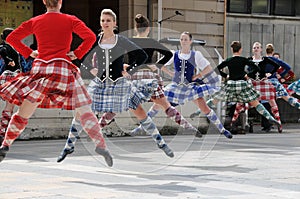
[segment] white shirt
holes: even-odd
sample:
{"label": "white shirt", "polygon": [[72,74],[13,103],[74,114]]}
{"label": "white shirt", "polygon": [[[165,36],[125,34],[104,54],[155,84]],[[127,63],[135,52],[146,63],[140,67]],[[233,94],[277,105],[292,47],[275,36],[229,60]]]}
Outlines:
{"label": "white shirt", "polygon": [[[197,70],[200,70],[201,71],[209,65],[210,65],[209,61],[204,57],[200,51],[195,51],[195,61]],[[178,55],[180,59],[188,60],[189,59],[191,55],[191,51],[187,54],[181,53],[181,51],[179,51]],[[174,60],[174,56],[175,52],[173,52],[173,57],[164,65],[168,65],[166,66],[173,64]]]}

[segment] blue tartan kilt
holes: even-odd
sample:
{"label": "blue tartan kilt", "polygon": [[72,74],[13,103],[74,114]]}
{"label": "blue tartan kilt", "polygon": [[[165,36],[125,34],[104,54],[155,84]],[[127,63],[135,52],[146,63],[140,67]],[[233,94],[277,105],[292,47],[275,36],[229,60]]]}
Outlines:
{"label": "blue tartan kilt", "polygon": [[131,76],[131,80],[140,80],[142,81],[148,79],[152,79],[151,82],[154,78],[155,79],[158,81],[158,85],[159,85],[153,93],[151,98],[156,99],[163,98],[164,96],[163,89],[163,81],[161,77],[157,74],[151,71],[147,70],[140,70],[142,71],[138,71]]}
{"label": "blue tartan kilt", "polygon": [[173,82],[166,86],[164,90],[165,95],[168,101],[175,104],[179,104],[182,105],[189,101],[192,101],[199,98],[203,98],[203,97],[212,95],[220,90],[221,81],[219,76],[213,71],[203,76],[204,77],[188,84],[179,84],[175,82]]}
{"label": "blue tartan kilt", "polygon": [[174,82],[172,82],[165,87],[164,92],[165,95],[168,101],[175,104],[179,104],[182,105],[189,101],[190,101],[207,96],[211,95],[219,90],[219,88],[205,84],[200,84],[193,82],[189,84],[178,84]]}
{"label": "blue tartan kilt", "polygon": [[288,89],[293,91],[298,95],[300,95],[300,79],[296,81],[295,81],[288,86]]}
{"label": "blue tartan kilt", "polygon": [[95,77],[90,83],[87,89],[89,94],[92,99],[92,108],[93,112],[98,113],[108,112],[119,113],[126,111],[130,108],[132,109],[136,109],[138,105],[149,100],[152,94],[158,85],[157,80],[154,79],[150,80],[146,80],[132,81],[125,78],[120,78],[114,82],[109,80],[102,81]]}
{"label": "blue tartan kilt", "polygon": [[279,98],[284,96],[288,96],[289,95],[287,91],[283,85],[279,82],[277,78],[273,78],[269,79],[272,84],[273,84],[276,89],[276,97]]}
{"label": "blue tartan kilt", "polygon": [[133,80],[132,83],[132,88],[130,93],[130,97],[129,108],[134,109],[136,109],[138,105],[149,101],[154,92],[157,91],[158,86],[158,80],[156,79],[142,79],[138,80]]}
{"label": "blue tartan kilt", "polygon": [[207,84],[211,86],[217,87],[221,87],[221,76],[216,73],[215,71],[212,71],[210,72],[203,76],[204,77],[200,80],[205,84]]}
{"label": "blue tartan kilt", "polygon": [[89,94],[92,99],[92,108],[93,112],[97,114],[98,113],[109,112],[118,113],[129,110],[128,109],[128,107],[130,99],[130,93],[132,86],[131,81],[128,80],[124,78],[121,78],[114,82],[109,80],[102,81],[97,78],[96,78],[92,80],[87,88]]}
{"label": "blue tartan kilt", "polygon": [[225,91],[225,96],[223,99],[224,101],[231,102],[243,102],[245,103],[250,102],[259,98],[260,94],[259,95],[259,91],[255,90],[253,85],[251,82],[251,80],[246,81],[244,80],[236,80],[238,81],[228,80],[224,87]]}

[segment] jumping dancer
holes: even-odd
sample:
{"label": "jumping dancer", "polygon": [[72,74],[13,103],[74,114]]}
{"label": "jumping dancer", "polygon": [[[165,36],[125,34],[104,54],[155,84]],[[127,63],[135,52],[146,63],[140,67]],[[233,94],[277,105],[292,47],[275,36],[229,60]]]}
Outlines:
{"label": "jumping dancer", "polygon": [[272,56],[274,51],[274,48],[272,44],[267,44],[266,47],[266,56],[273,60],[273,61],[277,63],[282,67],[285,69],[279,74],[275,73],[268,77],[276,89],[276,94],[277,98],[281,98],[287,102],[292,106],[298,109],[300,109],[300,104],[297,99],[289,95],[287,91],[284,87],[279,81],[278,79],[282,78],[286,77],[285,76],[291,68],[288,64],[280,59],[278,59]]}
{"label": "jumping dancer", "polygon": [[[3,64],[1,65],[0,74],[0,85],[4,84],[5,82],[10,80],[16,76],[21,72],[25,73],[26,72],[30,71],[33,59],[31,59],[25,60],[23,56],[22,56],[12,47],[6,42],[6,40],[7,36],[15,29],[9,28],[5,28],[1,34],[2,43],[0,45],[0,56],[3,61]],[[0,144],[3,141],[7,127],[12,115],[15,105],[10,103],[6,101],[5,106],[2,112],[2,115],[0,125]]]}
{"label": "jumping dancer", "polygon": [[[150,67],[147,69],[143,69],[135,73],[131,78],[136,80],[141,79],[158,79],[159,84],[160,88],[151,96],[151,101],[155,103],[150,109],[147,114],[149,117],[154,118],[158,111],[162,108],[168,117],[174,121],[185,129],[194,133],[198,137],[202,137],[202,134],[194,127],[169,103],[164,95],[163,88],[163,81],[161,77],[157,74],[151,71],[156,71],[159,67],[159,69],[171,59],[173,55],[171,51],[161,44],[155,40],[148,37],[150,30],[150,23],[148,19],[144,16],[138,13],[135,18],[135,28],[137,35],[131,39],[135,43],[142,48],[148,55],[148,59],[144,66]],[[162,57],[154,65],[152,59],[155,51],[159,52]],[[131,133],[132,137],[133,136],[143,131],[141,125],[134,129]],[[128,58],[131,58],[135,55],[133,55]]]}
{"label": "jumping dancer", "polygon": [[[199,51],[195,51],[191,50],[192,39],[192,35],[188,32],[183,32],[180,36],[180,40],[181,50],[176,51],[173,57],[166,65],[174,63],[174,67],[175,73],[173,77],[172,83],[171,83],[165,87],[165,94],[169,102],[182,105],[188,101],[193,101],[197,106],[217,128],[220,133],[225,135],[228,139],[232,138],[231,133],[227,130],[226,130],[214,111],[206,104],[204,97],[212,94],[219,90],[220,84],[219,76],[216,73],[212,68],[209,63]],[[202,71],[197,74],[194,72],[197,70]]]}
{"label": "jumping dancer", "polygon": [[[6,131],[5,137],[0,148],[0,162],[4,159],[12,143],[20,134],[25,128],[29,119],[37,108],[63,108],[67,110],[74,110],[78,113],[82,127],[96,144],[96,152],[104,157],[108,166],[113,166],[113,160],[109,152],[106,148],[106,144],[96,117],[90,109],[91,100],[84,86],[84,83],[76,66],[70,62],[77,58],[82,58],[92,46],[96,39],[94,33],[80,20],[74,16],[61,13],[62,0],[43,0],[47,10],[45,14],[32,18],[22,24],[7,37],[7,41],[19,52],[25,57],[30,57],[35,58],[31,71],[27,74],[20,74],[12,80],[0,86],[0,94],[2,98],[10,103],[20,106],[17,112],[13,115]],[[34,51],[21,42],[23,39],[31,34],[35,34],[38,45],[38,51]],[[75,33],[83,40],[80,46],[74,51],[70,51],[70,46],[72,39],[72,33]]]}
{"label": "jumping dancer", "polygon": [[[219,100],[223,100],[229,102],[234,102],[249,103],[249,105],[255,107],[259,114],[260,114],[266,118],[271,122],[279,126],[281,124],[276,120],[272,116],[264,107],[258,100],[260,95],[258,91],[254,89],[253,85],[246,72],[245,67],[250,66],[252,72],[255,73],[259,71],[258,66],[253,62],[244,57],[241,57],[242,49],[241,43],[238,41],[233,41],[231,44],[231,48],[233,55],[232,57],[228,58],[220,64],[217,67],[220,72],[221,76],[227,79],[227,81],[221,91],[214,95],[212,100],[210,100],[210,103],[216,104]],[[227,67],[229,71],[229,75],[221,70],[226,67]]]}
{"label": "jumping dancer", "polygon": [[[145,63],[148,57],[144,51],[135,44],[125,37],[114,33],[113,31],[116,24],[116,15],[111,9],[105,9],[101,11],[100,21],[100,25],[102,28],[97,45],[86,58],[86,66],[91,64],[95,67],[90,71],[95,77],[90,83],[88,87],[88,91],[92,98],[92,109],[94,113],[104,113],[101,117],[99,122],[102,128],[109,124],[116,114],[125,111],[129,110],[136,116],[143,128],[147,133],[151,134],[158,147],[164,151],[167,156],[172,157],[175,155],[165,142],[152,120],[146,113],[140,104],[149,100],[153,92],[157,90],[158,84],[156,79],[151,79],[139,81],[135,80],[132,81],[128,79],[130,75],[134,73],[138,67]],[[75,117],[72,122],[68,138],[64,148],[57,160],[57,162],[63,161],[67,155],[73,152],[77,138],[82,129],[79,124],[76,117]],[[135,59],[126,64],[124,62],[124,56],[129,52],[134,53]]]}
{"label": "jumping dancer", "polygon": [[[276,71],[278,70],[280,66],[269,57],[263,57],[262,54],[262,48],[261,43],[257,42],[256,41],[253,45],[253,56],[249,58],[249,59],[255,63],[256,63],[259,68],[259,71],[250,73],[248,73],[248,77],[250,77],[253,85],[256,90],[259,91],[260,95],[258,99],[259,101],[263,100],[264,101],[268,101],[271,107],[271,113],[272,111],[274,117],[280,125],[278,127],[278,132],[280,133],[282,132],[282,128],[278,107],[276,101],[276,89],[270,81],[269,82],[268,76],[272,75],[274,76],[276,75]],[[238,117],[240,112],[245,110],[245,108],[242,103],[237,103],[234,115],[231,122],[231,125],[236,121]]]}

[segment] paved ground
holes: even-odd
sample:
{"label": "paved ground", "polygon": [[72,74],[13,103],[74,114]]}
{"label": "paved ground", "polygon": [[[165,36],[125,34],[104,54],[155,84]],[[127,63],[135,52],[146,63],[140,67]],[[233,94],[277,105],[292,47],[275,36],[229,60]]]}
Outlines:
{"label": "paved ground", "polygon": [[166,136],[166,140],[175,151],[174,159],[169,158],[156,148],[152,140],[148,137],[119,137],[109,138],[107,143],[114,157],[114,165],[112,169],[104,165],[103,159],[95,154],[93,143],[89,142],[84,138],[77,144],[75,152],[67,157],[63,163],[56,163],[56,158],[64,144],[64,140],[22,141],[15,142],[5,160],[0,163],[0,178],[1,182],[0,193],[0,199],[25,198],[67,199],[91,198],[152,199],[170,199],[174,198],[187,199],[251,199],[255,198],[270,199],[293,199],[300,198],[300,135],[296,125],[286,129],[284,134],[272,133],[260,133],[241,135],[237,135],[231,140],[215,134],[209,134],[200,139],[195,139],[192,135]]}

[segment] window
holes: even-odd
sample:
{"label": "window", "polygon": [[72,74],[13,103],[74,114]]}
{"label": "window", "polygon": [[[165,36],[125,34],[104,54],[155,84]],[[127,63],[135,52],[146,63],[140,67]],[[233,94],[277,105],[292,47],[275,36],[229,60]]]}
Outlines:
{"label": "window", "polygon": [[268,14],[268,0],[252,0],[252,13],[267,14]]}
{"label": "window", "polygon": [[295,15],[295,9],[292,9],[296,7],[293,5],[295,0],[276,0],[275,2],[274,9],[274,13],[272,14],[276,15],[280,15],[293,16]]}
{"label": "window", "polygon": [[296,1],[295,10],[296,8],[296,14],[295,12],[296,16],[300,16],[300,1]]}
{"label": "window", "polygon": [[232,13],[256,14],[276,15],[287,16],[300,16],[300,4],[299,0],[227,0],[227,12]]}
{"label": "window", "polygon": [[228,7],[230,11],[228,12],[239,13],[247,13],[250,11],[246,9],[249,7],[247,6],[248,2],[244,0],[231,0],[230,2],[230,6]]}

